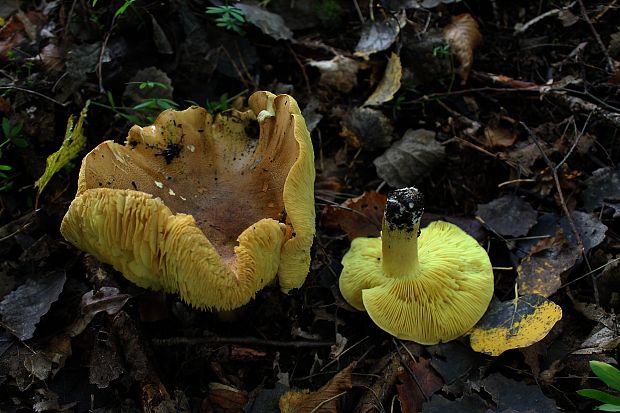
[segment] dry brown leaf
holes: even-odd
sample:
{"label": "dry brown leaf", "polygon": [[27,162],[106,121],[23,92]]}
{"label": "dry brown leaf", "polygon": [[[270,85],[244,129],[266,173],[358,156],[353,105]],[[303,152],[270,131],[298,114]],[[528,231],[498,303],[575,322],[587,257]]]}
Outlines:
{"label": "dry brown leaf", "polygon": [[418,361],[410,360],[408,364],[410,372],[404,368],[400,368],[398,376],[402,384],[396,385],[401,406],[402,413],[414,413],[422,411],[422,404],[429,399],[432,394],[441,389],[443,382],[428,360],[422,357]]}
{"label": "dry brown leaf", "polygon": [[290,391],[284,394],[279,401],[279,405],[281,413],[337,413],[338,398],[352,388],[352,371],[356,365],[355,361],[334,376],[331,380],[315,392],[303,391]]}
{"label": "dry brown leaf", "polygon": [[393,99],[394,95],[399,89],[401,85],[402,69],[400,58],[397,54],[393,53],[392,52],[390,57],[383,76],[377,87],[370,97],[365,102],[362,106],[376,105],[380,105]]}
{"label": "dry brown leaf", "polygon": [[470,14],[466,13],[457,16],[453,16],[450,24],[443,29],[444,38],[450,46],[453,53],[460,62],[460,67],[456,70],[462,80],[462,83],[465,83],[469,75],[473,62],[475,49],[482,40],[482,36],[479,30],[479,26],[475,19]]}
{"label": "dry brown leaf", "polygon": [[486,145],[491,148],[501,148],[499,149],[507,148],[513,145],[519,135],[514,131],[501,127],[486,127],[484,130],[484,134],[486,141]]}
{"label": "dry brown leaf", "polygon": [[217,382],[209,383],[208,397],[210,402],[227,412],[243,413],[243,408],[247,403],[249,398],[247,392]]}
{"label": "dry brown leaf", "polygon": [[347,235],[350,240],[359,237],[379,237],[381,229],[384,209],[387,199],[386,195],[372,191],[364,192],[361,196],[349,199],[339,206],[335,206],[329,205],[324,208],[322,221],[323,225],[333,228],[341,228]]}

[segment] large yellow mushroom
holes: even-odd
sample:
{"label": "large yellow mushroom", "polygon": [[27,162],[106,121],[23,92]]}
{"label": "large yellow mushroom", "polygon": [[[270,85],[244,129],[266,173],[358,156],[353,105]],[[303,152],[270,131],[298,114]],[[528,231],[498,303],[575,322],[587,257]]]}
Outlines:
{"label": "large yellow mushroom", "polygon": [[488,254],[475,240],[455,225],[440,221],[433,222],[420,232],[420,220],[424,209],[422,195],[415,187],[398,189],[389,194],[384,215],[381,238],[356,238],[342,260],[343,268],[339,281],[340,290],[347,302],[357,309],[367,311],[371,319],[382,329],[399,338],[429,345],[449,341],[462,335],[472,328],[485,312],[493,295],[493,273]]}
{"label": "large yellow mushroom", "polygon": [[290,96],[257,91],[249,99],[250,110],[243,112],[233,110],[214,117],[201,108],[193,107],[183,111],[165,110],[150,127],[131,127],[125,146],[106,140],[84,157],[79,175],[77,194],[61,224],[61,232],[66,239],[79,248],[112,265],[128,279],[140,286],[180,294],[181,298],[194,307],[224,310],[238,308],[253,298],[256,292],[276,279],[284,292],[302,285],[308,272],[315,219],[313,185],[315,176],[313,151],[310,136],[296,101]]}

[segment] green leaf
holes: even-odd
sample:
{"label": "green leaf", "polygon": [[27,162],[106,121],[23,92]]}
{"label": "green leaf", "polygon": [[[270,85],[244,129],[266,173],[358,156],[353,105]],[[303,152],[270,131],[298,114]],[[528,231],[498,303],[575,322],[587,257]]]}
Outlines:
{"label": "green leaf", "polygon": [[12,167],[8,165],[1,165],[0,163],[0,170],[4,171],[8,171],[12,169]]}
{"label": "green leaf", "polygon": [[620,405],[620,397],[615,396],[610,394],[603,391],[592,389],[583,389],[576,392],[580,395],[586,397],[605,403],[617,405]]}
{"label": "green leaf", "polygon": [[16,146],[20,148],[26,148],[28,145],[28,141],[22,138],[15,137],[11,139],[11,142]]}
{"label": "green leaf", "polygon": [[78,120],[74,127],[73,121],[74,117],[70,116],[67,123],[67,127],[64,140],[59,150],[49,156],[46,161],[46,168],[42,176],[36,181],[35,185],[38,189],[38,193],[40,194],[54,174],[57,172],[78,155],[85,143],[86,139],[83,133],[83,123],[86,117],[90,101],[87,101],[81,112]]}
{"label": "green leaf", "polygon": [[224,11],[223,11],[221,7],[207,7],[205,14],[221,14],[226,12]]}
{"label": "green leaf", "polygon": [[8,138],[10,135],[10,124],[8,118],[4,117],[2,120],[2,130],[5,137]]}
{"label": "green leaf", "polygon": [[590,366],[593,372],[606,384],[611,388],[620,391],[620,370],[606,363],[597,361],[590,361]]}
{"label": "green leaf", "polygon": [[10,132],[10,136],[14,137],[18,135],[21,131],[22,130],[24,125],[23,122],[19,122],[11,128]]}
{"label": "green leaf", "polygon": [[127,9],[127,8],[133,4],[135,0],[125,0],[124,4],[115,11],[114,17],[117,17],[123,14]]}
{"label": "green leaf", "polygon": [[595,410],[605,411],[612,412],[620,412],[620,405],[604,404],[595,408]]}

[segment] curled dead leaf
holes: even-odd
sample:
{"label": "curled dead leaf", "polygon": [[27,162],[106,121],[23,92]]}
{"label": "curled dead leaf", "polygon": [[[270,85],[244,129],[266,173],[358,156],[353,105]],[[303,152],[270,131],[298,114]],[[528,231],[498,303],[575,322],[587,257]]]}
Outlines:
{"label": "curled dead leaf", "polygon": [[363,106],[376,105],[380,105],[393,99],[394,95],[399,89],[401,85],[402,69],[400,58],[397,54],[391,53],[390,57],[383,76],[377,87],[370,97],[365,102]]}
{"label": "curled dead leaf", "polygon": [[469,75],[473,62],[474,49],[481,43],[482,36],[479,30],[479,26],[475,19],[470,14],[466,13],[457,16],[453,16],[450,24],[446,26],[443,30],[444,39],[448,42],[453,53],[460,62],[460,67],[456,70],[462,80],[462,83],[465,83]]}
{"label": "curled dead leaf", "polygon": [[279,401],[279,405],[281,413],[337,413],[337,402],[338,398],[352,388],[352,370],[357,366],[355,361],[334,376],[331,380],[315,392],[303,391],[291,391],[283,394]]}

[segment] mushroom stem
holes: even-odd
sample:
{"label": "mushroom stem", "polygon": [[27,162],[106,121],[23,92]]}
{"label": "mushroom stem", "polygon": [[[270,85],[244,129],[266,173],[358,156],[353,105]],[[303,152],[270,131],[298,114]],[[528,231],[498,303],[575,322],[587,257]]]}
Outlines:
{"label": "mushroom stem", "polygon": [[419,234],[420,220],[424,210],[423,201],[423,195],[414,187],[408,187],[389,192],[384,214],[381,240],[382,244],[383,270],[388,277],[398,278],[406,276],[410,277],[417,274],[418,262],[418,251],[417,242]]}

